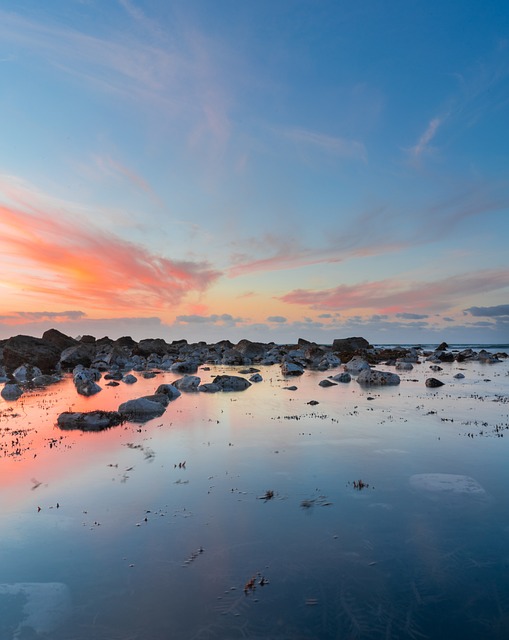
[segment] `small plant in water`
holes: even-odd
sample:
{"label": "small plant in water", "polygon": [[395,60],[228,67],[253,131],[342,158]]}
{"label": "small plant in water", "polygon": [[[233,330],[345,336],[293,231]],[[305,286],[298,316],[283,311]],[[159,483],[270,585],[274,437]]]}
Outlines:
{"label": "small plant in water", "polygon": [[361,490],[369,487],[369,484],[362,481],[362,479],[360,479],[356,481],[354,479],[353,484],[354,489]]}

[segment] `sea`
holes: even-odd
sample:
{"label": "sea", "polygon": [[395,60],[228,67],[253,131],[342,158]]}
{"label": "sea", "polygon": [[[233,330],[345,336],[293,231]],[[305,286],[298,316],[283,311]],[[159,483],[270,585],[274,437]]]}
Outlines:
{"label": "sea", "polygon": [[[402,381],[397,386],[364,387],[356,382],[319,385],[343,369],[308,371],[297,377],[284,377],[278,365],[258,367],[262,380],[237,393],[184,393],[169,404],[163,416],[144,422],[128,422],[101,432],[61,431],[56,421],[63,411],[115,410],[125,400],[153,393],[159,384],[174,381],[177,375],[160,371],[152,379],[134,371],[138,382],[111,387],[99,380],[102,391],[89,398],[77,394],[70,375],[50,387],[25,392],[16,402],[0,400],[0,640],[213,640],[451,639],[474,640],[508,639],[509,631],[509,358],[491,364],[474,361],[442,363],[436,372],[424,358],[412,370],[398,372]],[[197,371],[204,383],[220,374],[239,375],[238,368],[210,365]],[[484,348],[492,353],[509,352],[506,345],[449,345],[449,349]],[[444,386],[429,389],[424,382],[433,376]]]}

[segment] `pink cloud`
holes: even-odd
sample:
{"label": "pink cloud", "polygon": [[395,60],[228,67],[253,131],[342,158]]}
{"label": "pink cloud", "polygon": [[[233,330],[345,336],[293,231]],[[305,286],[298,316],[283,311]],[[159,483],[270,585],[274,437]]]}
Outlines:
{"label": "pink cloud", "polygon": [[93,227],[88,220],[72,219],[66,212],[47,205],[29,205],[30,197],[26,192],[17,206],[9,205],[0,206],[0,259],[4,264],[1,277],[4,283],[28,293],[45,296],[64,304],[86,302],[90,307],[116,311],[137,309],[152,310],[179,304],[188,292],[204,290],[221,275],[206,262],[179,261],[152,253],[145,248]]}
{"label": "pink cloud", "polygon": [[432,282],[407,282],[391,279],[351,285],[342,285],[329,289],[315,291],[300,289],[294,290],[279,298],[283,302],[305,306],[320,310],[374,309],[379,313],[392,313],[425,310],[433,310],[437,311],[453,307],[456,301],[466,296],[507,288],[509,280],[509,269],[490,269],[482,271],[458,276],[453,276]]}

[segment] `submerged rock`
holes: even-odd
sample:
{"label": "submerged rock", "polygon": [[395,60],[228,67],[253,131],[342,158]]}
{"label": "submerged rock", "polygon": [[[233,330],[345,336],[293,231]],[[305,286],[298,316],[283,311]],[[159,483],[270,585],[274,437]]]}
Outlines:
{"label": "submerged rock", "polygon": [[181,378],[174,381],[173,384],[177,389],[183,392],[195,392],[197,391],[201,381],[201,377],[190,375],[186,375]]}
{"label": "submerged rock", "polygon": [[124,376],[123,375],[122,381],[127,384],[133,384],[137,382],[139,380],[132,374],[128,374]]}
{"label": "submerged rock", "polygon": [[331,376],[331,380],[342,383],[347,383],[351,382],[352,378],[350,374],[351,373],[345,372],[338,374]]}
{"label": "submerged rock", "polygon": [[107,411],[98,410],[89,412],[64,412],[59,415],[57,421],[57,425],[62,429],[67,430],[100,431],[118,425],[122,422],[122,417],[119,412],[113,411]]}
{"label": "submerged rock", "polygon": [[171,384],[160,384],[156,390],[155,394],[163,394],[167,395],[170,400],[173,400],[179,397],[181,394],[177,387]]}
{"label": "submerged rock", "polygon": [[328,379],[323,379],[325,380],[321,380],[318,384],[320,384],[318,385],[325,388],[333,386],[337,386],[336,382],[334,382]]}

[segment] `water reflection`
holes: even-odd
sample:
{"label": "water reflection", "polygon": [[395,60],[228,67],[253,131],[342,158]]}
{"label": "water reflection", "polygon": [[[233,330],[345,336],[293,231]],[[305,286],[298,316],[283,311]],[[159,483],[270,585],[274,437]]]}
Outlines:
{"label": "water reflection", "polygon": [[[12,584],[66,585],[73,605],[50,630],[41,624],[38,635],[56,640],[174,638],[420,638],[425,637],[506,638],[509,630],[509,553],[509,513],[505,492],[507,484],[507,438],[499,437],[508,426],[506,369],[489,369],[493,383],[481,383],[486,373],[477,363],[468,363],[463,383],[452,382],[438,391],[424,388],[425,370],[413,369],[399,387],[365,390],[354,382],[325,389],[317,385],[327,374],[308,372],[296,381],[282,380],[277,367],[262,369],[263,382],[237,394],[185,394],[171,403],[163,416],[146,423],[128,423],[100,433],[61,432],[54,424],[61,410],[116,409],[123,400],[152,393],[161,382],[171,382],[174,376],[165,373],[132,386],[106,387],[93,398],[78,397],[70,379],[0,406],[1,479],[0,564],[2,570],[0,602],[21,610],[30,599]],[[414,482],[418,474],[444,474],[442,481],[463,475],[475,479],[484,492],[433,491]],[[12,616],[0,616],[0,638],[36,637],[28,628],[16,633]],[[213,368],[200,374],[205,383],[225,369]],[[285,390],[289,383],[298,385],[298,391]]]}

